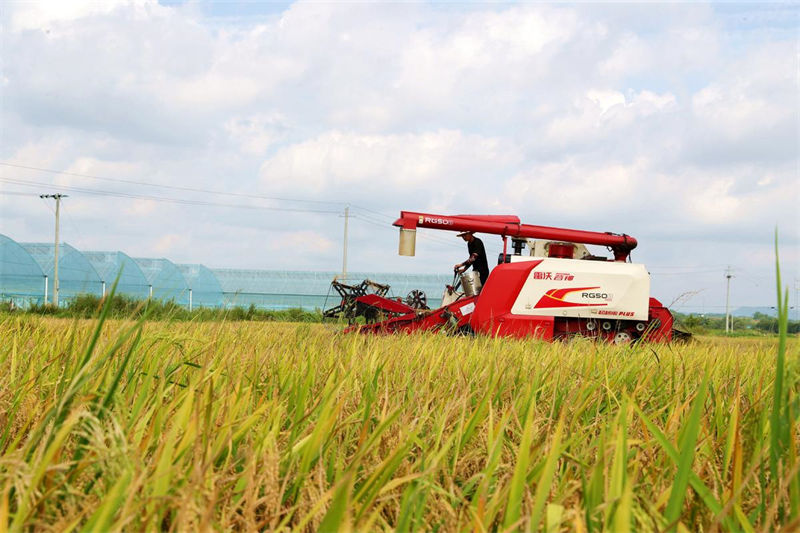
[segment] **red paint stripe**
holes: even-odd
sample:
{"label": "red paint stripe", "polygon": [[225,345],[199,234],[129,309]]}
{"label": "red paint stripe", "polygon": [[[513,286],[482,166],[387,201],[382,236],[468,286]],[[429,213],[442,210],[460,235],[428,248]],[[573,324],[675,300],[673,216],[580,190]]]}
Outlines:
{"label": "red paint stripe", "polygon": [[552,289],[546,292],[533,308],[553,308],[576,307],[585,307],[606,306],[606,303],[580,303],[566,302],[564,299],[568,294],[579,291],[598,289],[600,287],[581,287],[577,288],[572,288]]}

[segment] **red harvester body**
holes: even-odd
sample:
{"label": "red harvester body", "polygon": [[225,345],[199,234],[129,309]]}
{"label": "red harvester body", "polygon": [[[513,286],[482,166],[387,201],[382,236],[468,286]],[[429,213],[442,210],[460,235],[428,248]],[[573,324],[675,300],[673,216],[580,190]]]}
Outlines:
{"label": "red harvester body", "polygon": [[[428,228],[462,232],[466,231],[499,235],[503,240],[503,252],[482,288],[475,276],[464,278],[464,293],[447,286],[441,307],[435,310],[421,310],[381,295],[369,294],[355,300],[381,313],[385,320],[347,328],[364,333],[388,333],[443,329],[454,332],[472,332],[494,336],[529,337],[551,340],[578,335],[623,344],[639,340],[666,342],[673,340],[673,317],[669,310],[650,295],[650,277],[643,265],[627,262],[638,241],[628,235],[585,231],[521,224],[517,216],[477,215],[448,216],[404,211],[394,224],[400,228],[400,255],[414,255],[416,228]],[[589,254],[585,244],[606,246],[614,255],[613,260]],[[513,254],[508,253],[508,238],[512,239]],[[530,255],[521,254],[526,244],[530,249]]]}

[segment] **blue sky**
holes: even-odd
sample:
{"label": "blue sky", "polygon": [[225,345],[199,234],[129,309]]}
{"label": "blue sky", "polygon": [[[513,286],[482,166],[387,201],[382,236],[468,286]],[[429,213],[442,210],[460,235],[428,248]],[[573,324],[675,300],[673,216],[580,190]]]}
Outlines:
{"label": "blue sky", "polygon": [[[390,224],[401,209],[441,213],[512,213],[533,224],[630,233],[641,242],[633,256],[653,272],[653,294],[668,303],[683,295],[684,309],[714,310],[724,303],[725,267],[734,268],[733,305],[771,305],[774,300],[772,233],[780,227],[786,281],[799,284],[798,67],[798,10],[795,4],[419,3],[78,1],[8,2],[2,13],[0,109],[0,232],[20,241],[50,241],[53,215],[38,193],[67,191],[63,239],[81,250],[122,250],[130,255],[233,268],[331,270],[341,266],[342,209],[351,205],[349,262],[351,271],[442,272],[464,255],[463,243],[448,234],[429,232],[414,259],[396,256],[397,234]],[[499,251],[499,239],[485,237],[491,255]]]}
{"label": "blue sky", "polygon": [[195,6],[205,17],[240,18],[245,19],[243,22],[247,24],[253,21],[255,18],[279,14],[288,8],[292,2],[264,1],[223,1],[209,2],[205,1],[201,2],[183,1],[159,1],[161,5],[173,7],[190,6]]}

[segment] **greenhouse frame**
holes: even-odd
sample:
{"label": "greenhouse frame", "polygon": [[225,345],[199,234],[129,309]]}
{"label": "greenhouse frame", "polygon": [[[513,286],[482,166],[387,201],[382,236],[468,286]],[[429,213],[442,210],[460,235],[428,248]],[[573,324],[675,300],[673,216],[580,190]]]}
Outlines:
{"label": "greenhouse frame", "polygon": [[[210,268],[201,264],[177,264],[165,258],[133,258],[120,251],[80,251],[68,244],[59,244],[59,305],[66,305],[78,295],[89,294],[104,297],[117,281],[116,292],[140,300],[150,298],[172,302],[190,309],[197,307],[218,308],[251,307],[273,310],[296,308],[307,310],[324,309],[338,304],[336,292],[330,292],[333,279],[357,284],[366,279],[390,285],[389,297],[405,297],[413,288],[426,292],[429,306],[438,307],[444,286],[453,280],[443,275],[403,274],[371,272],[353,272],[343,279],[339,273],[330,271],[289,271]],[[19,243],[0,233],[0,301],[23,307],[53,302],[54,244]]]}
{"label": "greenhouse frame", "polygon": [[142,270],[134,260],[122,252],[82,252],[96,270],[101,280],[102,285],[101,296],[105,295],[115,282],[117,283],[116,291],[138,299],[145,299],[149,297],[149,284]]}
{"label": "greenhouse frame", "polygon": [[[58,289],[59,299],[63,298],[69,300],[81,294],[99,294],[102,288],[101,280],[95,269],[82,253],[68,244],[62,242],[59,246],[59,274]],[[33,243],[19,243],[38,264],[45,277],[45,285],[47,286],[54,282],[55,269],[54,254],[55,244]]]}

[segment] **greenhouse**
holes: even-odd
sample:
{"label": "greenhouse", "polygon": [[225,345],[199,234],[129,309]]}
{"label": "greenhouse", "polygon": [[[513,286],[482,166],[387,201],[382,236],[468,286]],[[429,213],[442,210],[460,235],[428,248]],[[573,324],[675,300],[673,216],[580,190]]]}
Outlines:
{"label": "greenhouse", "polygon": [[102,286],[101,294],[105,295],[110,289],[119,274],[119,279],[116,290],[117,294],[123,294],[138,299],[146,299],[149,295],[149,283],[141,269],[133,259],[121,252],[83,252],[83,254],[96,270],[100,278]]}
{"label": "greenhouse", "polygon": [[[333,279],[343,280],[337,272],[242,270],[237,269],[212,269],[223,289],[225,307],[246,307],[253,305],[260,308],[277,309],[297,308],[312,309],[324,309],[338,304],[338,295],[330,290]],[[389,297],[405,297],[413,288],[426,292],[429,306],[434,307],[439,305],[445,285],[453,280],[442,275],[401,274],[368,272],[370,273],[350,273],[344,281],[348,283],[357,284],[366,279],[390,286]]]}
{"label": "greenhouse", "polygon": [[[201,264],[176,264],[164,258],[132,258],[120,251],[79,251],[67,244],[60,244],[59,252],[60,303],[64,304],[79,294],[91,294],[100,297],[108,293],[118,275],[117,293],[140,299],[153,298],[170,301],[186,307],[250,307],[278,310],[293,308],[324,309],[338,305],[338,294],[330,288],[334,278],[355,285],[366,279],[390,286],[389,297],[405,297],[413,288],[426,292],[428,305],[435,309],[440,303],[444,285],[453,281],[448,276],[368,272],[351,274],[345,279],[338,272],[245,270],[241,269],[211,269]],[[52,299],[54,271],[54,244],[19,243],[0,234],[0,300],[23,307],[32,304],[41,304]]]}
{"label": "greenhouse", "polygon": [[0,299],[4,302],[13,302],[17,307],[26,306],[31,303],[40,304],[44,303],[45,287],[45,275],[41,268],[28,251],[12,239],[0,234]]}
{"label": "greenhouse", "polygon": [[[100,296],[102,292],[102,283],[96,271],[82,253],[66,243],[61,243],[59,247],[59,300],[69,300],[81,294],[91,294]],[[52,297],[54,273],[54,255],[55,245],[39,243],[21,243],[22,246],[38,264],[50,284],[48,291]]]}
{"label": "greenhouse", "polygon": [[134,260],[140,268],[148,281],[150,294],[152,298],[166,301],[170,301],[188,307],[189,303],[189,287],[184,277],[181,272],[175,264],[168,260],[163,258],[154,259],[144,258],[134,258]]}
{"label": "greenhouse", "polygon": [[223,290],[217,278],[212,271],[203,265],[199,264],[178,264],[177,266],[186,281],[190,291],[189,295],[190,299],[189,304],[190,310],[193,306],[208,307],[220,307],[223,303]]}

